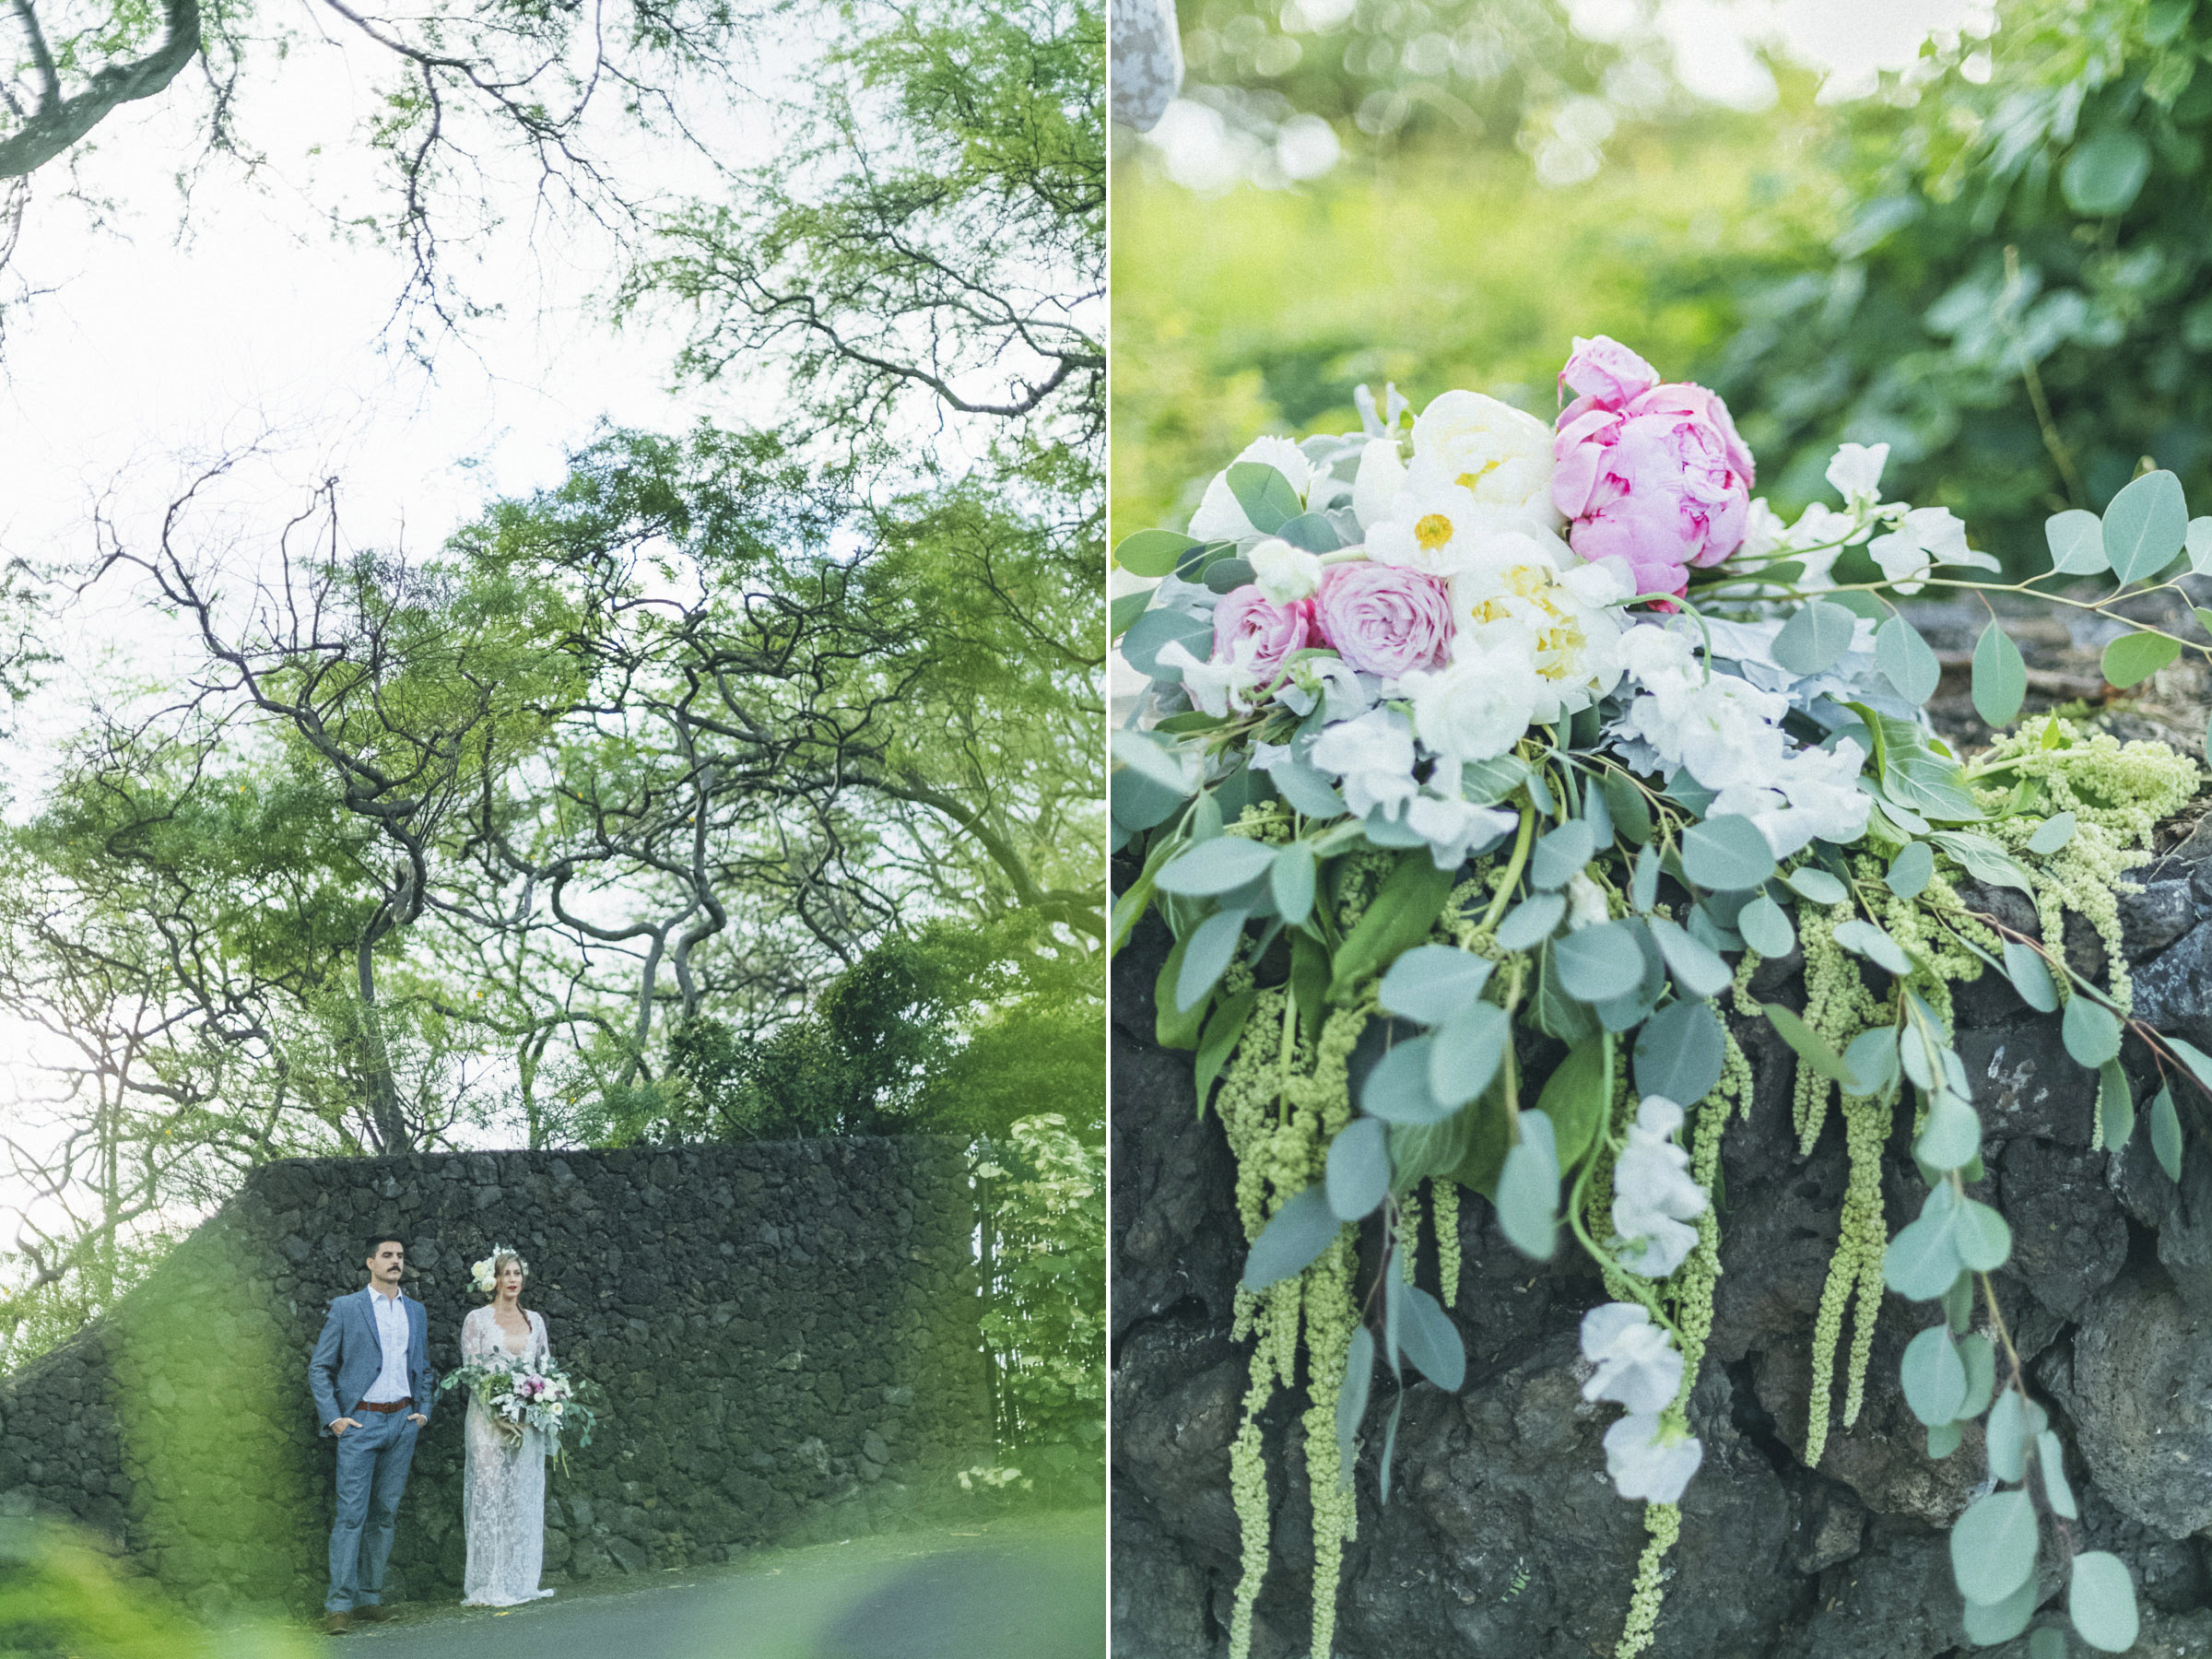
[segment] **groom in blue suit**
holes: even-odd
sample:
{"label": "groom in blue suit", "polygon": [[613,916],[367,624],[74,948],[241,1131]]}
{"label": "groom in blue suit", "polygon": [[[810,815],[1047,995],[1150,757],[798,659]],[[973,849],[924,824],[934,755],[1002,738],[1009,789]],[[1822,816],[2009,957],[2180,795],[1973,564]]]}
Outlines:
{"label": "groom in blue suit", "polygon": [[345,1633],[356,1616],[373,1623],[391,1616],[382,1605],[382,1585],[398,1508],[418,1436],[431,1409],[435,1377],[427,1360],[427,1316],[423,1305],[400,1292],[406,1246],[396,1235],[378,1234],[368,1240],[369,1284],[362,1290],[334,1299],[308,1369],[322,1435],[336,1437],[336,1512],[329,1548],[330,1584],[324,1629],[332,1635]]}

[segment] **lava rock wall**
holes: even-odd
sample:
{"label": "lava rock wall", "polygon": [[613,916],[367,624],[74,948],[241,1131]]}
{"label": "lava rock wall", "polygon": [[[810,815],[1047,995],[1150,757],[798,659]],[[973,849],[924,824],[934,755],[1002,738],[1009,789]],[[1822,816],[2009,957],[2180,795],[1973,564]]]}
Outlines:
{"label": "lava rock wall", "polygon": [[[1847,1167],[1840,1112],[1806,1159],[1790,1126],[1794,1056],[1763,1021],[1731,1021],[1757,1077],[1752,1112],[1726,1130],[1714,1332],[1689,1411],[1706,1455],[1685,1498],[1653,1659],[1924,1659],[1966,1650],[1943,1529],[1965,1508],[1985,1472],[1979,1427],[1947,1460],[1932,1463],[1897,1382],[1900,1352],[1929,1310],[1887,1298],[1856,1427],[1834,1426],[1818,1467],[1804,1466],[1814,1319],[1835,1241]],[[2198,1089],[2176,1084],[2187,1149],[2178,1188],[2156,1163],[2143,1127],[2124,1149],[2091,1150],[2097,1078],[2066,1056],[2055,1017],[2036,1016],[1995,975],[1959,991],[1956,1036],[1985,1127],[1985,1182],[1974,1189],[2014,1226],[2015,1259],[1995,1281],[2037,1396],[2051,1406],[2082,1512],[2073,1547],[2115,1550],[2134,1571],[2145,1614],[2138,1655],[2203,1654],[2212,1643],[2212,1118]],[[1378,1501],[1377,1451],[1390,1385],[1377,1382],[1358,1468],[1359,1536],[1346,1553],[1336,1659],[1583,1659],[1613,1653],[1643,1540],[1642,1506],[1614,1496],[1599,1441],[1618,1408],[1583,1401],[1578,1322],[1606,1291],[1579,1251],[1533,1264],[1506,1244],[1488,1203],[1467,1194],[1459,1211],[1464,1262],[1452,1314],[1469,1352],[1466,1383],[1453,1395],[1417,1379],[1406,1398],[1390,1504]],[[1230,1453],[1247,1382],[1250,1344],[1230,1341],[1233,1288],[1247,1248],[1233,1207],[1233,1163],[1217,1120],[1195,1112],[1189,1055],[1154,1044],[1152,986],[1170,941],[1152,917],[1116,961],[1112,992],[1114,1659],[1218,1659],[1224,1653],[1241,1545],[1230,1495]],[[2212,818],[2203,832],[2136,876],[2146,890],[2122,902],[2139,1013],[2212,1049]],[[1254,1659],[1306,1654],[1312,1590],[1311,1518],[1292,1390],[1263,1415],[1272,1519],[1269,1572],[1255,1619]],[[1909,1159],[1910,1112],[1900,1112],[1885,1165],[1890,1231],[1915,1216],[1923,1189]],[[1800,961],[1762,964],[1757,994],[1801,1006]],[[2031,933],[2035,914],[2016,894],[1973,888],[1970,901]],[[2147,1112],[2155,1065],[2132,1035],[2123,1057]],[[2065,941],[2077,967],[2101,970],[2102,947],[2077,919]],[[1419,1282],[1436,1284],[1434,1250],[1423,1246]],[[2044,1551],[2047,1595],[2063,1588]],[[2019,1659],[2025,1640],[1990,1652]]]}
{"label": "lava rock wall", "polygon": [[[989,1452],[991,1440],[971,1243],[975,1221],[959,1148],[921,1137],[831,1139],[663,1150],[467,1154],[279,1162],[265,1166],[103,1320],[0,1382],[0,1513],[66,1516],[204,1612],[320,1606],[333,1500],[333,1441],[319,1436],[305,1369],[330,1299],[365,1285],[365,1234],[387,1227],[408,1243],[407,1291],[427,1304],[430,1362],[441,1374],[457,1365],[461,1319],[477,1304],[468,1265],[503,1241],[533,1265],[523,1301],[545,1313],[556,1358],[606,1389],[607,1414],[596,1439],[548,1478],[546,1566],[550,1582],[723,1559],[749,1547],[893,1528],[925,1492]],[[463,1565],[460,1399],[446,1393],[421,1434],[391,1558],[395,1598],[457,1597]]]}

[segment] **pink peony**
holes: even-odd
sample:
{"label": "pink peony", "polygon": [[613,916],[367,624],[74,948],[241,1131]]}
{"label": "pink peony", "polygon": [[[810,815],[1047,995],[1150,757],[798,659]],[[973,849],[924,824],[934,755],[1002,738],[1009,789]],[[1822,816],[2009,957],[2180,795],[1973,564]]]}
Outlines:
{"label": "pink peony", "polygon": [[1222,596],[1215,606],[1213,663],[1242,661],[1255,676],[1261,688],[1272,684],[1288,654],[1312,644],[1312,600],[1307,599],[1281,605],[1268,599],[1257,585],[1247,583]]}
{"label": "pink peony", "polygon": [[1447,584],[1413,570],[1367,561],[1328,567],[1313,600],[1315,625],[1320,635],[1351,667],[1391,679],[1412,670],[1438,668],[1449,659],[1453,629]]}
{"label": "pink peony", "polygon": [[1702,387],[1685,382],[1653,383],[1641,380],[1642,360],[1603,337],[1579,342],[1561,381],[1585,394],[1560,413],[1555,442],[1554,504],[1570,521],[1569,544],[1586,561],[1620,558],[1630,569],[1638,592],[1682,593],[1687,584],[1687,567],[1716,564],[1740,547],[1747,524],[1754,464],[1721,399]]}

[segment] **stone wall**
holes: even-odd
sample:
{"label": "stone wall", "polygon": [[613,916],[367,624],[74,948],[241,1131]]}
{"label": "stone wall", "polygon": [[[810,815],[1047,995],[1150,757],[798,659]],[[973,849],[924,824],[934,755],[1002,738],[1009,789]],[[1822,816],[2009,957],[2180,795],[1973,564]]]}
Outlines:
{"label": "stone wall", "polygon": [[[1942,1529],[1965,1507],[1984,1470],[1978,1428],[1950,1459],[1932,1464],[1897,1382],[1900,1354],[1925,1311],[1888,1298],[1856,1429],[1835,1429],[1818,1469],[1803,1466],[1814,1317],[1836,1234],[1846,1165],[1838,1112],[1808,1160],[1796,1155],[1789,1103],[1794,1058],[1765,1025],[1734,1022],[1758,1077],[1754,1111],[1724,1141],[1723,1262],[1712,1342],[1690,1410],[1706,1458],[1685,1500],[1653,1659],[1923,1659],[1965,1652]],[[1986,1128],[1987,1197],[2011,1219],[2017,1249],[1999,1289],[2039,1396],[2052,1404],[2082,1511],[2073,1547],[2116,1550],[2134,1571],[2146,1617],[2138,1655],[2203,1654],[2212,1640],[2212,1121],[2196,1088],[2177,1087],[2188,1149],[2179,1189],[2157,1165],[2143,1128],[2122,1152],[2089,1149],[2096,1080],[2065,1056],[2056,1019],[2035,1016],[1999,982],[1959,992],[1957,1037]],[[1418,1381],[1406,1396],[1389,1507],[1378,1502],[1376,1452],[1390,1386],[1378,1381],[1358,1471],[1359,1537],[1347,1549],[1336,1658],[1587,1659],[1614,1651],[1643,1536],[1641,1508],[1612,1494],[1599,1441],[1616,1409],[1582,1402],[1578,1322],[1606,1294],[1579,1251],[1534,1265],[1505,1244],[1488,1203],[1468,1194],[1460,1212],[1464,1266],[1452,1315],[1469,1349],[1467,1381],[1456,1395]],[[1150,921],[1113,970],[1113,1292],[1114,1659],[1218,1659],[1223,1653],[1241,1543],[1230,1496],[1229,1453],[1246,1385],[1249,1345],[1230,1340],[1232,1289],[1246,1249],[1231,1201],[1233,1165],[1217,1121],[1194,1112],[1190,1056],[1154,1045],[1151,987],[1169,941]],[[2212,1048],[2212,818],[2123,906],[2141,1012]],[[1259,1603],[1254,1659],[1306,1653],[1312,1557],[1302,1458],[1284,1455],[1304,1401],[1292,1393],[1263,1417],[1274,1519],[1268,1585]],[[1892,1232],[1918,1211],[1902,1112],[1888,1151],[1887,1203]],[[1759,994],[1800,1003],[1795,961],[1764,966]],[[2085,968],[2101,959],[2093,933],[2073,924],[2066,943]],[[2124,1058],[2144,1097],[2151,1060],[2131,1038]],[[2010,908],[2018,895],[1983,891],[1983,908]],[[1435,1284],[1434,1253],[1422,1250],[1421,1283]],[[2045,1551],[2046,1593],[2060,1591]]]}
{"label": "stone wall", "polygon": [[[467,1265],[503,1241],[534,1265],[524,1302],[544,1312],[556,1356],[606,1389],[611,1411],[597,1439],[549,1479],[547,1566],[553,1581],[723,1559],[745,1547],[883,1529],[991,1445],[970,1248],[973,1218],[961,1155],[950,1143],[918,1138],[812,1140],[668,1150],[475,1154],[272,1163],[97,1325],[0,1382],[0,1511],[73,1517],[201,1609],[320,1606],[332,1506],[333,1441],[318,1437],[305,1367],[330,1299],[366,1283],[364,1234],[387,1226],[408,1242],[408,1291],[427,1304],[431,1364],[442,1373],[458,1363],[459,1324],[476,1298]],[[400,1598],[457,1595],[462,1565],[458,1401],[448,1393],[420,1436],[392,1562]]]}

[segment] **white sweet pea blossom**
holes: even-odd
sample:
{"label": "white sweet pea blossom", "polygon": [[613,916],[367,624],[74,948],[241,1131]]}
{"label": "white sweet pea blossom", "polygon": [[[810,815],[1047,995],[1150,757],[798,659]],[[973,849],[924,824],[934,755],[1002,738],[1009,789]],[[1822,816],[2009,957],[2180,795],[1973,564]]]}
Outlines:
{"label": "white sweet pea blossom", "polygon": [[1555,436],[1550,424],[1497,399],[1470,391],[1455,390],[1442,393],[1429,405],[1413,425],[1413,448],[1417,461],[1427,460],[1440,466],[1444,475],[1471,492],[1478,504],[1526,513],[1547,527],[1559,523],[1551,497]]}
{"label": "white sweet pea blossom", "polygon": [[1352,509],[1364,532],[1386,515],[1405,484],[1406,470],[1394,438],[1371,438],[1362,450],[1354,482]]}
{"label": "white sweet pea blossom", "polygon": [[1843,499],[1847,512],[1861,519],[1870,516],[1880,503],[1879,482],[1891,446],[1885,442],[1870,446],[1847,441],[1840,446],[1826,470],[1826,478]]}
{"label": "white sweet pea blossom", "polygon": [[1251,694],[1258,688],[1260,676],[1253,665],[1258,650],[1257,640],[1242,639],[1232,642],[1230,657],[1219,661],[1199,660],[1179,641],[1171,641],[1158,653],[1158,661],[1179,671],[1182,682],[1194,707],[1217,716],[1251,709]]}
{"label": "white sweet pea blossom", "polygon": [[1671,1405],[1679,1390],[1684,1371],[1683,1356],[1673,1347],[1668,1332],[1652,1321],[1647,1309],[1634,1302],[1611,1302],[1589,1310],[1581,1324],[1580,1337],[1583,1356],[1597,1369],[1581,1390],[1585,1401],[1612,1400],[1625,1405],[1631,1413],[1655,1414]]}
{"label": "white sweet pea blossom", "polygon": [[1578,871],[1570,880],[1566,894],[1569,902],[1568,922],[1571,932],[1603,923],[1610,918],[1605,891],[1583,872]]}
{"label": "white sweet pea blossom", "polygon": [[1339,789],[1353,815],[1363,818],[1379,806],[1387,817],[1395,818],[1399,808],[1420,792],[1413,774],[1416,756],[1412,730],[1402,712],[1380,706],[1356,718],[1327,726],[1314,741],[1308,759],[1316,769],[1339,778]]}
{"label": "white sweet pea blossom", "polygon": [[1919,592],[1936,564],[1959,564],[1992,570],[2000,568],[1992,556],[1975,552],[1967,546],[1965,526],[1947,508],[1914,508],[1903,512],[1894,529],[1871,540],[1867,548],[1899,594],[1908,595]]}
{"label": "white sweet pea blossom", "polygon": [[1253,567],[1254,582],[1265,597],[1278,605],[1288,605],[1311,595],[1319,586],[1323,569],[1319,556],[1276,536],[1261,540],[1245,556]]}
{"label": "white sweet pea blossom", "polygon": [[1424,791],[1409,799],[1406,808],[1406,825],[1430,843],[1432,859],[1438,869],[1453,870],[1474,853],[1498,841],[1518,824],[1518,815],[1509,810],[1478,806],[1461,798]]}
{"label": "white sweet pea blossom", "polygon": [[1507,753],[1527,731],[1545,688],[1526,651],[1500,649],[1483,658],[1459,658],[1439,672],[1412,671],[1401,677],[1401,688],[1411,699],[1415,725],[1423,743],[1438,755],[1461,762],[1490,759]]}
{"label": "white sweet pea blossom", "polygon": [[[1262,535],[1246,515],[1231,490],[1224,469],[1210,481],[1199,506],[1190,521],[1187,534],[1202,541],[1248,541]],[[1236,458],[1236,462],[1260,463],[1273,466],[1283,475],[1303,503],[1315,481],[1312,464],[1293,441],[1283,437],[1265,436],[1253,441]]]}
{"label": "white sweet pea blossom", "polygon": [[1604,1440],[1608,1473],[1620,1498],[1654,1503],[1677,1502],[1701,1462],[1702,1449],[1700,1439],[1653,1413],[1630,1413],[1609,1428]]}
{"label": "white sweet pea blossom", "polygon": [[1697,1242],[1697,1230],[1688,1223],[1706,1211],[1707,1194],[1688,1174],[1689,1154],[1673,1141],[1685,1121],[1682,1106],[1661,1095],[1645,1096],[1615,1167],[1612,1217],[1615,1230],[1626,1247],[1618,1259],[1628,1270],[1648,1278],[1665,1278],[1677,1270]]}
{"label": "white sweet pea blossom", "polygon": [[1275,700],[1302,717],[1325,700],[1328,707],[1325,718],[1332,722],[1351,719],[1367,711],[1375,702],[1374,677],[1363,677],[1336,655],[1323,653],[1300,656],[1289,664],[1286,682],[1275,692]]}

